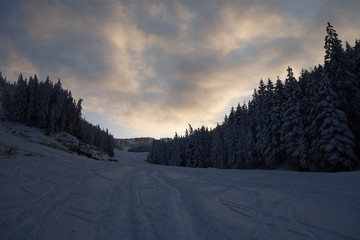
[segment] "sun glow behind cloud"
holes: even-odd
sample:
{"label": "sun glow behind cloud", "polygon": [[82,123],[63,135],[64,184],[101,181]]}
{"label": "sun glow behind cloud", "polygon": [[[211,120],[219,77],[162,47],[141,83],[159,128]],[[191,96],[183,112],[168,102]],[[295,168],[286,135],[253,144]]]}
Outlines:
{"label": "sun glow behind cloud", "polygon": [[54,79],[61,77],[64,88],[71,89],[76,98],[84,98],[84,114],[89,121],[103,125],[118,137],[144,136],[163,137],[172,136],[176,130],[182,134],[188,123],[196,127],[202,125],[215,126],[216,122],[221,122],[231,106],[250,99],[252,92],[262,77],[265,81],[269,76],[274,82],[278,76],[284,80],[287,66],[292,66],[296,74],[323,61],[323,40],[327,20],[333,23],[341,38],[353,42],[360,32],[358,15],[356,9],[360,9],[359,1],[290,1],[285,2],[276,0],[265,1],[233,0],[221,1],[154,1],[148,0],[126,1],[56,1],[35,0],[31,1],[11,1],[5,5],[6,13],[1,16],[0,31],[0,70],[11,80],[15,80],[20,72],[27,76],[37,73],[42,80],[48,75]]}

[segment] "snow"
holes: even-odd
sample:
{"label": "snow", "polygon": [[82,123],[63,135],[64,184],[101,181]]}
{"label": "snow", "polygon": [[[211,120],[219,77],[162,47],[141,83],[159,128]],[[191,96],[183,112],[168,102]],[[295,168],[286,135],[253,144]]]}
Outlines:
{"label": "snow", "polygon": [[[79,146],[79,140],[75,137],[65,132],[52,132],[46,135],[44,130],[34,127],[27,126],[21,123],[3,120],[1,123],[0,130],[9,134],[21,137],[22,138],[29,142],[35,143],[68,152],[73,152],[77,150]],[[103,151],[98,148],[82,142],[80,146],[80,150],[95,159],[108,160],[109,158]],[[37,150],[31,152],[31,148],[24,148],[25,153],[29,156],[38,155]],[[10,141],[14,141],[12,145],[16,145],[17,139],[10,138],[4,141],[10,146]],[[1,118],[1,106],[0,108],[0,120]],[[1,141],[0,143],[0,151],[1,149]]]}
{"label": "snow", "polygon": [[35,143],[8,133],[0,122],[0,145],[3,149],[10,146],[16,146],[17,154],[11,157],[0,153],[0,239],[201,239],[359,239],[360,231],[358,224],[360,220],[360,172],[326,173],[305,173],[285,171],[199,169],[155,165],[144,162],[147,153],[132,153],[115,151],[118,162],[108,162],[91,160],[68,152]]}

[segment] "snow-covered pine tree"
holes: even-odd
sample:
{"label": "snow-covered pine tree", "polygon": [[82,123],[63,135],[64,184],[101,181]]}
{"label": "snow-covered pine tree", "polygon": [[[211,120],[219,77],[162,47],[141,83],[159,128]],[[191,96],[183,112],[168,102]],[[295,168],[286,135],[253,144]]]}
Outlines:
{"label": "snow-covered pine tree", "polygon": [[176,132],[172,141],[171,150],[171,155],[169,161],[169,165],[175,165],[179,166],[182,160],[181,155],[182,152],[181,139],[178,135]]}
{"label": "snow-covered pine tree", "polygon": [[226,148],[227,157],[226,155],[222,160],[222,164],[221,168],[233,168],[236,164],[236,146],[237,148],[236,141],[237,143],[236,134],[236,128],[235,117],[236,119],[234,107],[232,107],[228,118],[227,124],[224,125],[224,144]]}
{"label": "snow-covered pine tree", "polygon": [[[109,156],[113,157],[114,155],[114,139],[113,137],[109,132],[107,128],[105,132],[106,137],[105,142],[105,146],[103,150],[107,153],[109,154]],[[82,131],[81,133],[83,134]]]}
{"label": "snow-covered pine tree", "polygon": [[[311,141],[317,136],[317,132],[312,126],[315,121],[316,115],[312,111],[317,100],[315,98],[318,93],[318,79],[320,79],[319,69],[323,69],[320,65],[318,69],[316,66],[314,71],[310,72],[303,70],[299,78],[299,83],[302,90],[302,96],[303,94],[302,102],[301,100],[304,113],[304,131],[303,133],[305,137],[305,147],[309,153],[310,146]],[[301,156],[299,164],[301,170],[309,170],[312,163],[312,156],[309,154],[306,156]]]}
{"label": "snow-covered pine tree", "polygon": [[284,161],[284,151],[283,146],[281,143],[281,129],[284,122],[283,115],[283,105],[285,101],[284,90],[284,86],[281,80],[278,78],[275,85],[274,93],[269,101],[271,101],[271,104],[269,114],[270,137],[271,141],[267,146],[263,154],[268,157],[265,162],[266,168],[275,168]]}
{"label": "snow-covered pine tree", "polygon": [[162,164],[167,165],[171,165],[172,152],[173,144],[174,143],[173,140],[167,140],[165,146],[165,150],[163,162]]}
{"label": "snow-covered pine tree", "polygon": [[160,164],[164,164],[165,162],[165,158],[166,142],[163,140],[156,140],[155,142],[154,140],[153,149],[154,153],[152,157],[152,163]]}
{"label": "snow-covered pine tree", "polygon": [[317,114],[312,128],[317,131],[316,137],[313,140],[311,146],[310,153],[313,157],[313,161],[310,170],[313,171],[337,171],[352,170],[357,160],[354,149],[355,145],[354,136],[349,127],[348,120],[345,113],[341,108],[341,104],[337,94],[332,87],[332,83],[326,71],[322,69],[318,88],[318,92],[315,99],[315,105],[312,114]]}
{"label": "snow-covered pine tree", "polygon": [[217,123],[217,127],[212,131],[212,145],[211,149],[210,162],[209,166],[218,168],[222,165],[221,163],[223,159],[224,154],[224,146],[223,131],[223,127],[218,124],[220,123]]}
{"label": "snow-covered pine tree", "polygon": [[31,126],[35,125],[37,121],[35,114],[35,103],[37,98],[38,90],[38,80],[36,74],[33,79],[33,77],[31,77],[29,78],[28,87],[29,98],[27,111],[26,114],[26,123]]}
{"label": "snow-covered pine tree", "polygon": [[256,144],[254,146],[254,150],[256,154],[256,159],[255,157],[253,163],[254,168],[260,168],[264,167],[266,158],[269,157],[264,155],[265,149],[269,141],[268,134],[269,120],[268,122],[269,114],[269,108],[267,96],[267,87],[262,80],[260,80],[259,87],[256,93],[258,93],[253,95],[252,104],[254,116],[255,126],[254,124]]}
{"label": "snow-covered pine tree", "polygon": [[[359,125],[360,117],[360,89],[359,70],[355,67],[360,65],[356,61],[356,54],[348,55],[344,50],[342,46],[342,42],[338,37],[338,35],[331,24],[329,22],[326,30],[327,34],[325,38],[325,58],[324,67],[330,80],[334,86],[339,98],[342,110],[344,111],[348,119],[350,128],[356,138],[357,148],[360,148],[360,129]],[[358,158],[360,153],[358,149]]]}
{"label": "snow-covered pine tree", "polygon": [[[247,150],[246,153],[246,157],[245,155],[246,162],[245,164],[246,168],[258,168],[258,155],[259,155],[254,146],[258,143],[257,142],[256,135],[257,137],[256,131],[255,108],[254,101],[249,101],[248,105],[247,118],[248,127],[246,129],[245,136],[247,136],[246,140],[246,144],[245,146]],[[255,90],[254,92],[253,99],[256,98],[257,94]]]}
{"label": "snow-covered pine tree", "polygon": [[3,108],[7,110],[10,110],[13,93],[15,88],[14,84],[8,83],[5,78],[1,77],[3,84],[0,93],[0,98]]}
{"label": "snow-covered pine tree", "polygon": [[[66,113],[68,107],[67,104],[69,104],[69,100],[70,94],[68,90],[63,90],[63,106],[62,111],[59,118],[58,123],[57,129],[60,131],[67,131],[67,125],[66,127],[68,116]],[[82,123],[81,122],[81,128],[83,132],[83,130],[84,124]]]}
{"label": "snow-covered pine tree", "polygon": [[300,166],[299,164],[302,158],[307,156],[306,139],[304,135],[304,110],[302,104],[302,92],[299,84],[293,75],[292,69],[289,66],[287,70],[288,72],[287,79],[286,79],[284,91],[285,101],[282,106],[284,110],[283,115],[284,121],[281,130],[281,142],[284,148],[286,155],[285,157],[291,168],[299,170]]}
{"label": "snow-covered pine tree", "polygon": [[236,154],[237,162],[235,166],[233,167],[238,168],[246,168],[247,166],[247,161],[246,156],[248,151],[250,151],[248,147],[254,147],[249,145],[248,136],[248,125],[249,127],[248,118],[247,108],[246,104],[243,104],[240,109],[239,107],[236,112],[238,129],[237,135],[237,139]]}
{"label": "snow-covered pine tree", "polygon": [[241,152],[239,148],[240,147],[239,143],[241,136],[240,134],[241,130],[242,112],[243,110],[239,103],[238,104],[234,113],[233,121],[232,126],[233,131],[231,135],[233,139],[232,147],[234,150],[233,157],[232,161],[229,161],[229,168],[239,168],[240,162],[242,159]]}
{"label": "snow-covered pine tree", "polygon": [[271,100],[273,96],[274,92],[274,87],[272,82],[269,78],[264,92],[259,91],[258,98],[257,113],[259,118],[257,128],[257,139],[256,150],[259,154],[259,158],[261,159],[260,163],[261,167],[267,166],[267,162],[273,162],[274,155],[273,157],[272,152],[272,137],[271,126],[270,111],[272,107],[272,102]]}
{"label": "snow-covered pine tree", "polygon": [[23,74],[20,74],[12,97],[11,100],[10,113],[11,119],[15,121],[26,122],[26,111],[28,107],[28,101],[29,97],[27,84],[27,80],[23,78]]}
{"label": "snow-covered pine tree", "polygon": [[191,124],[190,126],[189,133],[190,133],[187,146],[186,149],[186,166],[189,167],[199,167],[201,164],[201,150],[202,148],[200,140],[200,136],[193,131],[192,132]]}
{"label": "snow-covered pine tree", "polygon": [[7,84],[6,77],[5,79],[2,75],[2,72],[0,72],[0,94],[4,88]]}
{"label": "snow-covered pine tree", "polygon": [[50,109],[48,129],[50,131],[56,131],[60,130],[60,126],[63,124],[60,122],[61,116],[64,112],[64,108],[66,100],[66,92],[62,89],[62,85],[60,79],[58,79],[58,81],[54,86],[53,90],[52,91],[52,103]]}
{"label": "snow-covered pine tree", "polygon": [[211,133],[210,133],[208,128],[204,126],[202,126],[200,130],[200,138],[203,146],[202,153],[202,158],[201,167],[208,167],[210,163],[211,154],[212,138]]}
{"label": "snow-covered pine tree", "polygon": [[39,83],[38,90],[37,98],[35,102],[35,107],[34,109],[35,113],[35,117],[37,120],[37,126],[41,128],[46,128],[48,125],[49,107],[51,95],[51,92],[53,88],[53,85],[48,76],[45,82],[43,82]]}
{"label": "snow-covered pine tree", "polygon": [[[71,91],[70,92],[69,90],[67,99],[65,103],[65,110],[64,114],[66,114],[65,125],[65,131],[71,134],[75,135],[75,120],[76,104],[74,99],[73,99]],[[92,142],[95,144],[95,140]],[[94,138],[95,139],[95,135]]]}
{"label": "snow-covered pine tree", "polygon": [[[82,105],[83,99],[80,98],[77,103],[75,107],[74,118],[74,127],[75,127],[74,131],[74,135],[78,137],[81,136],[82,136],[81,130],[81,126],[82,110]],[[106,133],[103,131],[102,131],[102,132]],[[106,145],[105,142],[104,145]]]}
{"label": "snow-covered pine tree", "polygon": [[[349,106],[355,106],[353,110],[348,115],[350,128],[355,136],[356,148],[356,153],[359,160],[360,158],[360,123],[359,125],[360,119],[360,110],[358,109],[360,100],[360,62],[360,41],[356,39],[354,47],[352,47],[347,42],[346,47],[346,53],[349,65],[347,69],[350,69],[351,73],[353,73],[355,78],[354,85],[351,93],[348,97],[354,96],[353,97]],[[358,161],[357,165],[360,166],[360,164]]]}

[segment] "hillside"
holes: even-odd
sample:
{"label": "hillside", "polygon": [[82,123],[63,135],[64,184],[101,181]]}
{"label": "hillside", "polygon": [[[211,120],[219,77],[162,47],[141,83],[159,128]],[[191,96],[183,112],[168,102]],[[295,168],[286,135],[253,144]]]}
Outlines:
{"label": "hillside", "polygon": [[[55,85],[48,76],[45,81],[39,81],[36,74],[28,79],[23,77],[21,73],[16,82],[11,82],[7,80],[6,75],[4,78],[0,70],[0,102],[1,106],[6,112],[6,119],[16,122],[25,124],[28,126],[40,128],[45,131],[47,135],[64,132],[77,138],[83,143],[97,147],[111,156],[113,155],[114,143],[114,139],[107,129],[105,130],[98,125],[91,124],[82,117],[82,106],[83,98],[77,101],[73,98],[70,90],[63,89],[59,78]],[[80,143],[78,149],[81,154]]]}
{"label": "hillside", "polygon": [[37,144],[60,150],[66,152],[85,156],[92,159],[104,161],[113,160],[108,154],[99,148],[89,144],[79,141],[79,139],[66,132],[53,132],[49,133],[42,129],[35,127],[29,127],[24,124],[7,120],[6,116],[6,111],[2,108],[0,103],[0,130],[2,137],[0,144],[0,153],[5,153],[5,156],[10,157],[19,152],[27,156],[37,156],[40,154],[30,148],[18,149],[18,141],[24,140],[25,142]]}

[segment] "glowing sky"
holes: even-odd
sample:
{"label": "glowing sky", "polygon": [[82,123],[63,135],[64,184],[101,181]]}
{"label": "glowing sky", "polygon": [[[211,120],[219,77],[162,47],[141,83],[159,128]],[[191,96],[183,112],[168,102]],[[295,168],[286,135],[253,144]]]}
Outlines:
{"label": "glowing sky", "polygon": [[106,127],[118,138],[146,136],[155,137],[172,137],[176,131],[182,134],[189,123],[196,127],[204,124],[211,127],[222,121],[231,106],[247,101],[261,78],[276,80],[277,76],[284,80],[288,64],[292,67],[296,75],[301,71],[323,62],[323,43],[327,21],[331,22],[342,40],[353,44],[356,38],[360,38],[360,0],[227,0],[223,1],[201,0],[66,0],[59,1],[43,0],[13,0],[1,2],[0,27],[0,71],[11,81],[15,81],[20,72],[27,77],[36,73],[42,81],[48,74],[53,81],[61,77],[63,88],[71,90],[75,98],[83,98],[84,115],[88,121]]}

